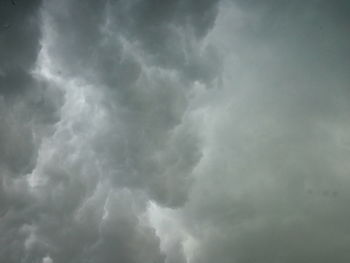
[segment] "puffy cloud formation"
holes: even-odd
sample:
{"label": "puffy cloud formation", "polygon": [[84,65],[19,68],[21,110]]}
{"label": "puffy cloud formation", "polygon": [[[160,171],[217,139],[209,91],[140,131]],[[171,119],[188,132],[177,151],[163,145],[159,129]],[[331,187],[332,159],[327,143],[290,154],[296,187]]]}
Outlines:
{"label": "puffy cloud formation", "polygon": [[350,7],[346,1],[309,0],[305,1],[177,0],[65,0],[25,1],[1,1],[0,20],[0,262],[84,263],[117,262],[129,263],[290,262],[349,262],[350,213],[347,208],[349,201],[350,126],[349,53],[350,41],[348,12]]}

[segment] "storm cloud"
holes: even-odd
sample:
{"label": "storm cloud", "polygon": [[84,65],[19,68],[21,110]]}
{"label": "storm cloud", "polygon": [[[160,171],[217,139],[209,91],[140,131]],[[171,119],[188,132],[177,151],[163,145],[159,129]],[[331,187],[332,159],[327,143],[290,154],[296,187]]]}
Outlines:
{"label": "storm cloud", "polygon": [[349,202],[350,126],[349,52],[350,38],[349,4],[345,1],[309,0],[305,1],[171,0],[66,0],[24,1],[1,1],[0,20],[0,262],[79,263],[115,262],[132,263],[287,262],[349,262],[350,214],[346,206]]}

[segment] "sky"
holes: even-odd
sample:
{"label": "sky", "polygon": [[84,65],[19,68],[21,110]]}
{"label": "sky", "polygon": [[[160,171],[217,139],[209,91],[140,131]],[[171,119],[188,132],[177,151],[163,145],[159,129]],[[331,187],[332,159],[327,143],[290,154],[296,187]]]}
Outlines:
{"label": "sky", "polygon": [[263,0],[0,0],[0,262],[15,263],[291,263],[350,263],[350,211],[348,207],[350,199],[350,3],[345,0]]}

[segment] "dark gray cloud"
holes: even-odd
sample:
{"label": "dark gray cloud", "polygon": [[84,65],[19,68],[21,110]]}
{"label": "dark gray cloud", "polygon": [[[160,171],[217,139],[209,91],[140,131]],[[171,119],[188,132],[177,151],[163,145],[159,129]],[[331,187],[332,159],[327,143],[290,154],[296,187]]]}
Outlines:
{"label": "dark gray cloud", "polygon": [[[154,200],[166,206],[179,207],[186,202],[192,179],[192,171],[201,157],[196,127],[192,125],[189,101],[195,79],[209,85],[215,78],[215,67],[212,63],[220,63],[212,48],[197,48],[214,23],[217,9],[215,0],[204,2],[200,5],[186,1],[163,2],[141,1],[46,1],[39,5],[7,5],[8,8],[18,8],[18,21],[8,21],[19,26],[6,28],[7,40],[2,46],[2,50],[10,49],[12,53],[2,53],[6,61],[1,68],[3,103],[1,138],[2,151],[1,156],[1,244],[1,260],[9,262],[122,262],[170,262],[184,257],[179,242],[168,259],[160,247],[160,240],[147,218],[147,201]],[[179,47],[175,44],[181,38],[183,43]]]}
{"label": "dark gray cloud", "polygon": [[18,1],[15,5],[8,1],[0,1],[0,21],[1,25],[0,36],[0,132],[0,219],[1,244],[0,261],[9,262],[19,262],[25,258],[23,248],[25,235],[20,229],[30,218],[28,213],[32,200],[26,185],[24,175],[30,172],[35,166],[35,161],[41,134],[49,132],[48,125],[55,122],[57,97],[52,97],[53,93],[46,90],[44,83],[38,83],[30,73],[35,63],[40,47],[40,27],[38,18],[40,1]]}
{"label": "dark gray cloud", "polygon": [[[84,77],[106,92],[114,100],[106,100],[109,113],[109,122],[105,136],[97,141],[95,145],[104,154],[109,166],[117,170],[113,175],[117,184],[147,188],[152,196],[172,206],[185,201],[188,183],[186,178],[200,156],[196,144],[196,140],[186,139],[194,137],[187,127],[182,128],[181,123],[188,104],[187,94],[190,92],[193,81],[198,80],[210,83],[216,75],[211,72],[211,62],[218,63],[213,51],[206,49],[202,52],[196,49],[199,38],[193,31],[204,32],[204,28],[208,29],[212,26],[215,16],[198,21],[194,17],[199,15],[190,2],[155,3],[144,1],[127,2],[119,1],[98,4],[86,2],[82,5],[69,1],[65,4],[55,2],[47,3],[48,35],[55,45],[48,44],[48,50],[57,63],[57,69],[65,74],[77,74]],[[182,38],[184,42],[189,42],[189,48],[183,46],[170,48],[167,38],[172,38],[173,45]],[[215,14],[215,3],[209,2],[200,7],[210,13]],[[178,62],[173,64],[173,52],[189,53]],[[189,153],[185,160],[182,156],[182,147],[188,148]],[[170,143],[177,143],[179,150],[170,149]],[[166,168],[165,162],[177,162],[173,167]],[[161,155],[164,160],[157,160],[153,153]],[[62,35],[67,36],[60,41],[55,40]],[[163,3],[168,9],[160,12]],[[183,140],[187,141],[187,146],[180,146]],[[109,139],[117,134],[119,138]],[[183,64],[188,70],[182,69]],[[174,183],[178,187],[171,187]],[[176,178],[173,173],[179,174]],[[186,65],[185,59],[190,64]]]}
{"label": "dark gray cloud", "polygon": [[349,213],[347,207],[349,200],[349,80],[349,5],[344,1],[333,2],[320,0],[299,1],[135,0],[84,1],[74,0],[21,1],[1,1],[0,77],[0,262],[38,262],[42,263],[77,262],[164,262],[168,263],[223,262],[348,262]]}
{"label": "dark gray cloud", "polygon": [[16,94],[26,89],[26,87],[30,86],[30,76],[28,75],[28,71],[35,61],[39,49],[40,31],[37,18],[38,8],[40,1],[19,1],[17,5],[12,5],[10,1],[2,1],[0,5],[0,23],[1,27],[0,32],[0,47],[1,51],[0,56],[0,89],[1,95]]}

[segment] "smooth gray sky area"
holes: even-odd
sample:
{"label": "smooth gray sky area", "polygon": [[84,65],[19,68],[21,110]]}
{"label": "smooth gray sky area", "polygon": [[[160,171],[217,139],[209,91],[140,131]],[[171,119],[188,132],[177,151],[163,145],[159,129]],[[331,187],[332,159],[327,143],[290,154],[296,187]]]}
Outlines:
{"label": "smooth gray sky area", "polygon": [[0,263],[350,263],[350,2],[344,0],[15,0],[0,0]]}

